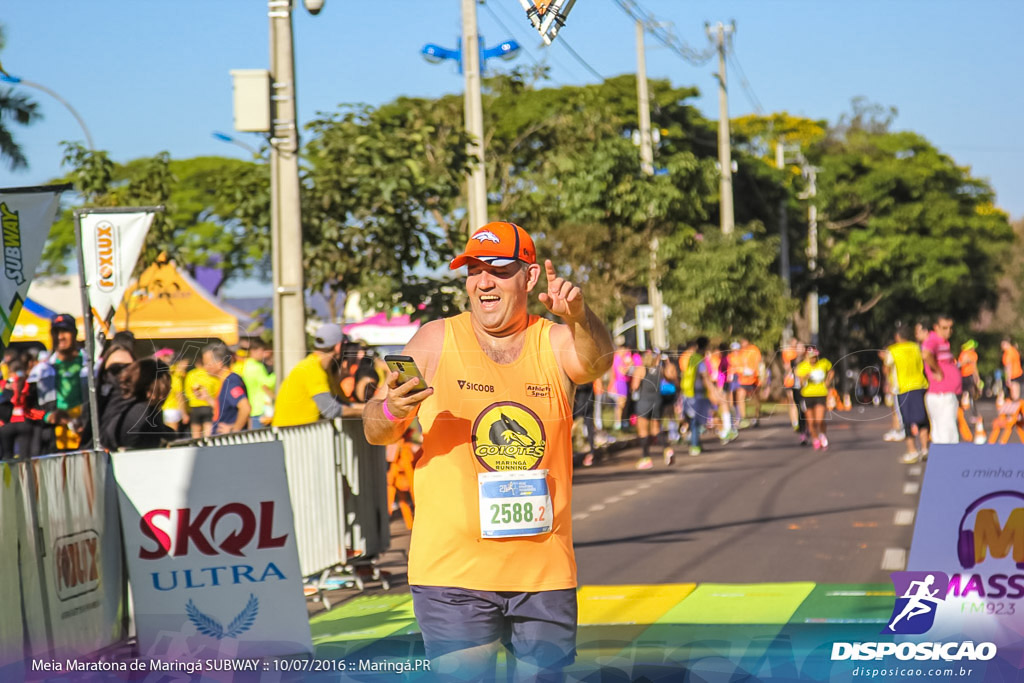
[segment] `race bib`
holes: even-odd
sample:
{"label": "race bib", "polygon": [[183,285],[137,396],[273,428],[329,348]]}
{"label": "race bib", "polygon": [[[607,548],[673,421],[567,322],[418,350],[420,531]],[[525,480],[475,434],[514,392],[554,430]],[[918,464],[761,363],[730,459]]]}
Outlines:
{"label": "race bib", "polygon": [[478,474],[481,533],[482,538],[500,538],[534,536],[551,532],[553,514],[547,480],[548,469],[508,472],[487,472]]}

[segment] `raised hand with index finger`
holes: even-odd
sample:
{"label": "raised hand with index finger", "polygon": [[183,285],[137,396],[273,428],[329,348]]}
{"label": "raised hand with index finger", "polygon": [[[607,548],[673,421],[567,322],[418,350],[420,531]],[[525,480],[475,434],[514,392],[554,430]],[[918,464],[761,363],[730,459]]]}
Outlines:
{"label": "raised hand with index finger", "polygon": [[583,295],[580,289],[571,282],[558,276],[550,259],[546,259],[545,264],[545,272],[547,283],[547,289],[539,294],[539,299],[550,312],[562,318],[567,322],[579,322],[585,318],[586,312]]}

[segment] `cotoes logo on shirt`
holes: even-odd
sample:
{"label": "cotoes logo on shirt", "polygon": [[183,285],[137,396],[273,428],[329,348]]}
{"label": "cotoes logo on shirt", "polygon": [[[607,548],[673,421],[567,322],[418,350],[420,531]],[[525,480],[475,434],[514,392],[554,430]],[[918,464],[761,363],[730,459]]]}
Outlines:
{"label": "cotoes logo on shirt", "polygon": [[535,413],[520,404],[512,402],[493,403],[480,413],[474,424],[472,437],[474,454],[485,468],[491,471],[511,471],[537,469],[545,452],[546,442],[543,423]]}

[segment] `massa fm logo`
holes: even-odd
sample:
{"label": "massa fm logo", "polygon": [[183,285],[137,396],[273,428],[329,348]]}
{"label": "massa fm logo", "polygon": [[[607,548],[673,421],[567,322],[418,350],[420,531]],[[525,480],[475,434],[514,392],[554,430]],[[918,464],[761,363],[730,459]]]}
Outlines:
{"label": "massa fm logo", "polygon": [[514,402],[500,402],[492,404],[479,414],[474,424],[472,436],[474,454],[485,468],[491,471],[512,471],[537,469],[545,451],[546,444],[544,427],[538,416],[526,407]]}
{"label": "massa fm logo", "polygon": [[472,238],[482,243],[486,241],[492,242],[496,244],[500,244],[500,239],[493,232],[489,231],[483,231],[473,235]]}

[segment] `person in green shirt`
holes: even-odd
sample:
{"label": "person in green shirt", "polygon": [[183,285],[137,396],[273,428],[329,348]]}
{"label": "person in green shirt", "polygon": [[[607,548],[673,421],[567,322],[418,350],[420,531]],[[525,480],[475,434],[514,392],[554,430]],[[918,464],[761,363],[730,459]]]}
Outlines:
{"label": "person in green shirt", "polygon": [[269,371],[265,363],[267,357],[270,352],[266,344],[260,339],[256,338],[250,341],[247,358],[241,363],[240,374],[246,387],[252,411],[250,429],[258,429],[267,426],[263,420],[267,407],[273,405],[274,390],[276,383],[276,376]]}
{"label": "person in green shirt", "polygon": [[813,448],[816,450],[828,448],[829,444],[827,437],[824,419],[827,406],[828,389],[833,377],[832,362],[820,356],[819,350],[814,345],[807,345],[805,359],[797,367],[795,374],[801,383],[801,394]]}

